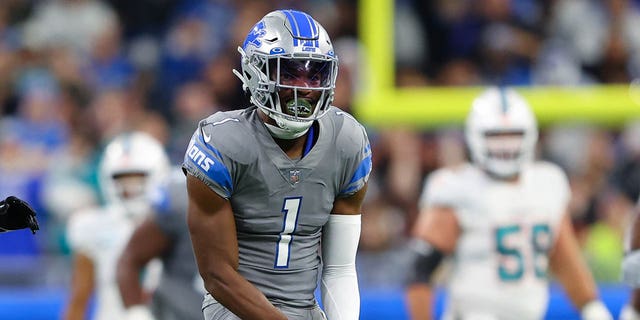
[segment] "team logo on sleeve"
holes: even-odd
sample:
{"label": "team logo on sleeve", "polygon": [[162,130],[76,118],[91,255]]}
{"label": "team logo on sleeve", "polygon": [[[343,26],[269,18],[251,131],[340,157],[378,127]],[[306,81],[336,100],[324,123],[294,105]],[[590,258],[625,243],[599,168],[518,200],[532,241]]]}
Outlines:
{"label": "team logo on sleeve", "polygon": [[214,163],[214,160],[209,157],[204,153],[194,144],[190,148],[187,153],[189,157],[194,162],[200,166],[204,171],[208,171]]}

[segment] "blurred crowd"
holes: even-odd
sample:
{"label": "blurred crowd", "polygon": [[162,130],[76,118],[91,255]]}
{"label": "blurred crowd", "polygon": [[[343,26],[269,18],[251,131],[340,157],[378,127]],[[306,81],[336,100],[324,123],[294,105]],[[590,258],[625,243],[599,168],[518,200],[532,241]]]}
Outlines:
{"label": "blurred crowd", "polygon": [[[179,164],[198,120],[213,112],[247,107],[249,101],[231,70],[239,66],[238,48],[252,24],[274,8],[293,8],[307,11],[325,26],[332,39],[341,64],[334,105],[351,112],[353,96],[359,88],[358,64],[364,54],[359,40],[357,0],[3,0],[0,4],[0,196],[15,195],[28,201],[38,212],[42,230],[34,237],[27,233],[6,234],[9,241],[0,245],[0,258],[36,257],[50,262],[46,273],[34,281],[63,284],[69,279],[65,262],[69,252],[64,233],[68,216],[76,211],[102,202],[95,172],[104,144],[120,132],[133,129],[147,131],[164,143],[174,164]],[[538,85],[563,85],[627,83],[640,76],[640,0],[430,0],[396,0],[395,45],[397,86]],[[538,156],[560,164],[568,173],[573,191],[571,212],[584,251],[598,281],[618,282],[626,222],[640,193],[640,122],[631,119],[618,127],[600,127],[584,123],[564,123],[542,128]],[[374,166],[366,202],[359,259],[362,286],[394,285],[395,264],[404,263],[397,252],[415,218],[423,180],[434,168],[465,161],[466,155],[460,126],[417,131],[401,128],[382,130],[367,127],[372,144]],[[0,285],[20,278],[15,275],[30,269],[8,270],[0,269]]]}
{"label": "blurred crowd", "polygon": [[[505,85],[510,86],[568,86],[602,84],[627,84],[640,77],[640,0],[537,0],[429,1],[397,0],[395,18],[396,87]],[[640,119],[629,119],[615,127],[606,127],[575,121],[552,124],[541,128],[537,157],[559,164],[569,176],[573,194],[570,211],[582,248],[596,279],[601,282],[619,282],[621,260],[624,253],[624,238],[629,219],[640,194]],[[403,262],[394,249],[401,245],[419,210],[417,206],[424,179],[435,168],[466,161],[467,157],[461,125],[418,132],[402,128],[369,132],[373,142],[374,167],[372,175],[376,188],[370,188],[371,200],[365,214],[361,249],[378,252],[363,258],[376,266],[363,274],[374,283],[385,282]],[[392,276],[391,282],[399,280]]]}

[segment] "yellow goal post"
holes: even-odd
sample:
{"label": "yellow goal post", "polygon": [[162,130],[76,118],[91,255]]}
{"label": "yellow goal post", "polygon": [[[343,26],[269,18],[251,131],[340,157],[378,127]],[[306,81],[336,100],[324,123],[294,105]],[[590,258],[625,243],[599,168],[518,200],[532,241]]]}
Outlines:
{"label": "yellow goal post", "polygon": [[[359,0],[359,37],[365,49],[366,58],[361,61],[359,78],[363,85],[355,98],[354,113],[366,125],[376,128],[403,126],[424,129],[446,125],[460,124],[468,111],[472,100],[483,88],[477,87],[442,87],[396,88],[394,84],[394,34],[393,30],[394,0]],[[618,127],[633,119],[640,119],[640,81],[630,84],[580,86],[568,87],[530,86],[514,88],[529,101],[541,125],[563,122],[583,122],[612,127]]]}

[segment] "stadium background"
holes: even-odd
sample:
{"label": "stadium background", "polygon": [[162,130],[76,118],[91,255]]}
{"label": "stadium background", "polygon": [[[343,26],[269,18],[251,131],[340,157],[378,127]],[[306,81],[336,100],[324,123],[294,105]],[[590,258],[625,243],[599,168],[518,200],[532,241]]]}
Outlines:
{"label": "stadium background", "polygon": [[[247,104],[230,69],[239,61],[235,49],[253,23],[275,7],[307,10],[328,29],[341,61],[336,105],[354,113],[366,125],[374,148],[374,170],[368,198],[358,263],[362,297],[362,319],[405,319],[401,285],[403,258],[400,248],[415,216],[422,179],[436,167],[464,159],[460,128],[472,97],[486,84],[512,85],[529,99],[542,125],[539,157],[561,164],[570,177],[574,194],[571,210],[583,251],[600,286],[602,298],[616,316],[630,291],[618,282],[625,227],[640,189],[640,92],[634,79],[640,79],[640,17],[637,0],[580,1],[490,0],[477,1],[345,0],[276,1],[226,0],[104,0],[5,0],[0,6],[0,196],[17,195],[31,202],[38,211],[42,229],[35,237],[25,230],[0,235],[0,319],[57,319],[66,300],[70,277],[70,255],[64,235],[66,217],[74,211],[101,202],[95,171],[102,145],[117,132],[133,128],[150,131],[165,143],[174,163],[178,163],[196,120],[211,112],[236,108]],[[561,290],[554,284],[548,319],[573,319],[578,317]],[[441,311],[442,291],[437,298]]]}

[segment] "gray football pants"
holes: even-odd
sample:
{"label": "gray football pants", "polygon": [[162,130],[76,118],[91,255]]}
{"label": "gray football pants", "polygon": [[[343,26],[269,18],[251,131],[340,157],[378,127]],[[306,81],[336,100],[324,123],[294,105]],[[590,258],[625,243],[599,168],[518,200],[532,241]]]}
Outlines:
{"label": "gray football pants", "polygon": [[[242,320],[213,298],[210,294],[206,294],[204,299],[202,308],[205,320]],[[315,307],[308,309],[293,308],[284,306],[275,306],[287,316],[289,320],[326,320],[326,316],[319,306],[315,304]]]}

